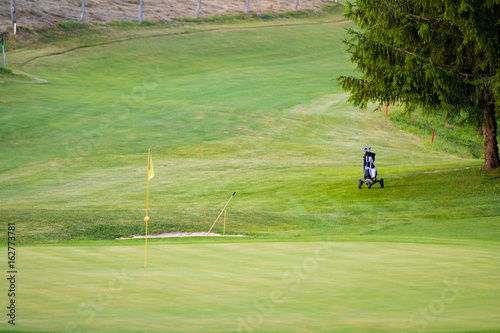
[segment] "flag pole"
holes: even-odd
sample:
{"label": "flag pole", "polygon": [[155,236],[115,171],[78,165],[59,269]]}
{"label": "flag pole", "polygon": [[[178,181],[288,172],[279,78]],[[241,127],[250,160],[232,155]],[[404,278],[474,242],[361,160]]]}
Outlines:
{"label": "flag pole", "polygon": [[145,255],[144,268],[148,267],[147,266],[147,249],[148,229],[148,223],[150,219],[148,212],[149,204],[149,185],[150,179],[154,177],[154,169],[152,163],[152,158],[150,148],[148,151],[148,167],[147,188],[147,196],[146,211],[146,215],[144,219],[146,223],[145,247]]}
{"label": "flag pole", "polygon": [[148,223],[150,219],[148,213],[149,192],[149,170],[148,172],[147,191],[147,199],[146,212],[146,216],[144,219],[144,220],[146,223],[145,243],[145,257],[144,268],[148,267],[147,266],[147,248],[148,230]]}

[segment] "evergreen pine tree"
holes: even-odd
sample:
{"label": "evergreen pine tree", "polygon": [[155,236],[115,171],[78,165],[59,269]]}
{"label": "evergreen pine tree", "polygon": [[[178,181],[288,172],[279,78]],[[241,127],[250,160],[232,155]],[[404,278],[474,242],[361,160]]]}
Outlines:
{"label": "evergreen pine tree", "polygon": [[366,107],[369,102],[387,103],[403,105],[408,113],[419,107],[429,113],[443,110],[450,117],[459,115],[466,118],[471,124],[483,127],[485,156],[484,170],[500,168],[497,137],[497,118],[500,113],[500,0],[357,0],[353,3],[348,3],[345,16],[355,22],[360,29],[348,29],[349,39],[345,41],[347,49],[361,76],[343,76],[338,78],[344,90],[350,92],[350,101],[357,106]]}

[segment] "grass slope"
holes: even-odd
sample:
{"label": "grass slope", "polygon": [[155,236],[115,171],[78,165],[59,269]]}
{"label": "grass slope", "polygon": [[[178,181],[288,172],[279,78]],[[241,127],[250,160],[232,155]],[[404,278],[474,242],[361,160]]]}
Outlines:
{"label": "grass slope", "polygon": [[[34,85],[9,80],[0,84],[0,221],[17,223],[18,268],[24,278],[19,283],[19,329],[49,331],[209,331],[253,330],[264,332],[315,331],[364,332],[413,331],[455,332],[500,329],[498,290],[499,267],[500,176],[478,172],[481,160],[454,157],[431,150],[419,137],[398,130],[382,114],[354,109],[332,79],[353,69],[341,46],[344,24],[307,21],[301,24],[267,27],[254,23],[248,28],[129,40],[76,50],[27,62],[21,70],[48,82]],[[150,240],[148,270],[143,270],[143,241],[95,241],[144,233],[147,149],[152,149],[156,175],[150,187],[150,233],[207,230],[233,191],[237,192],[228,210],[228,232],[250,235],[242,239],[186,239]],[[361,148],[369,145],[377,154],[377,166],[388,187],[357,190],[357,179],[362,175]],[[22,57],[41,55],[41,50],[21,50]]]}
{"label": "grass slope", "polygon": [[[49,82],[33,86],[10,81],[3,84],[0,165],[2,183],[1,200],[4,221],[17,221],[30,230],[20,241],[27,242],[114,238],[143,232],[141,222],[144,212],[146,152],[151,147],[157,175],[151,184],[151,232],[204,230],[233,191],[239,192],[230,208],[231,232],[251,234],[281,233],[312,234],[332,233],[350,235],[377,231],[395,223],[412,230],[428,223],[469,218],[491,218],[496,224],[499,214],[498,180],[475,172],[481,161],[450,158],[427,149],[413,136],[396,131],[390,123],[376,114],[361,112],[345,103],[346,97],[331,79],[353,69],[342,50],[343,27],[333,24],[312,25],[308,24],[260,29],[236,30],[137,40],[75,50],[66,54],[38,59],[25,65],[22,69]],[[379,174],[386,179],[387,187],[384,191],[353,191],[361,174],[361,147],[371,145],[378,154]],[[480,239],[495,238],[488,225],[478,224]],[[446,228],[439,236],[448,237]],[[437,169],[442,173],[425,173]],[[467,231],[460,237],[471,237]]]}

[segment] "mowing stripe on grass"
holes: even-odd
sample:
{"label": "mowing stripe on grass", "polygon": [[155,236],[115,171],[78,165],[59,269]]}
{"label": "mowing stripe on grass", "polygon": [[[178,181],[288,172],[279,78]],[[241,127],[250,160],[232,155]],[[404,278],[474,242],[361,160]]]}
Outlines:
{"label": "mowing stripe on grass", "polygon": [[396,243],[344,242],[318,242],[282,243],[258,243],[150,245],[148,268],[143,269],[143,246],[23,247],[19,261],[22,278],[19,288],[19,328],[61,331],[69,325],[86,331],[101,332],[111,331],[134,332],[146,331],[192,332],[196,331],[211,332],[234,331],[240,326],[261,332],[339,331],[354,332],[418,331],[426,320],[428,329],[434,331],[449,331],[500,328],[500,318],[491,314],[500,312],[499,261],[500,249],[490,247]]}

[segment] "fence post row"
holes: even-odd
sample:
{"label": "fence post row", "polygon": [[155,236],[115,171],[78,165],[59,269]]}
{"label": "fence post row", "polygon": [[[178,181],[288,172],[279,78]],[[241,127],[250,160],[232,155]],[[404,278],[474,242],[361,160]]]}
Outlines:
{"label": "fence post row", "polygon": [[[18,33],[17,32],[16,13],[15,4],[15,0],[11,0],[11,13],[12,21],[14,28],[14,34]],[[86,0],[82,0],[82,5],[81,22],[84,23],[85,19]],[[140,0],[140,9],[139,22],[142,23],[143,21],[143,14],[144,0]],[[199,19],[201,10],[201,0],[198,1],[196,12],[196,19]],[[245,9],[246,16],[249,12],[250,4],[250,0],[246,0]],[[297,11],[301,0],[296,0],[295,9]],[[338,0],[334,0],[335,4]]]}

